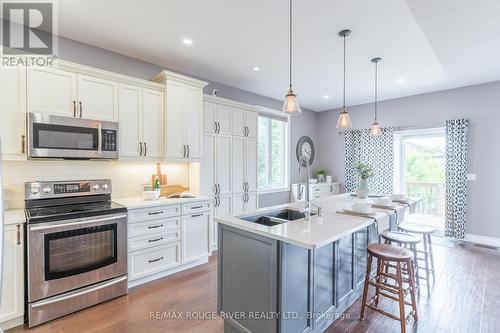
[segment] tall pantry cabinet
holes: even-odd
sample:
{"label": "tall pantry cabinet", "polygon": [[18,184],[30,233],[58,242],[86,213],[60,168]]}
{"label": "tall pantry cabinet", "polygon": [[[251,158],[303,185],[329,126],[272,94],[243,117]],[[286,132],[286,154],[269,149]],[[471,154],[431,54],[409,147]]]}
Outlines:
{"label": "tall pantry cabinet", "polygon": [[[211,196],[214,201],[214,216],[220,216],[234,214],[238,214],[257,209],[258,204],[257,187],[257,143],[258,113],[252,110],[250,106],[217,97],[205,96],[204,100],[203,123],[203,146],[204,154],[201,164],[201,194]],[[217,227],[213,226],[212,247],[215,248],[217,237]]]}

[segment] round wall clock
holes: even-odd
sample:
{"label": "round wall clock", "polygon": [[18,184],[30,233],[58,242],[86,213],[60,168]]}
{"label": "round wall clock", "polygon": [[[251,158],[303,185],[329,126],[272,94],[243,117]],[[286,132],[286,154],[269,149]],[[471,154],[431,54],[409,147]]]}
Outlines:
{"label": "round wall clock", "polygon": [[[304,136],[299,139],[297,144],[296,149],[297,160],[300,161],[301,157],[304,156],[308,159],[309,165],[313,164],[315,154],[315,150],[313,142],[311,138],[307,136]],[[301,166],[305,167],[306,163],[303,161]]]}

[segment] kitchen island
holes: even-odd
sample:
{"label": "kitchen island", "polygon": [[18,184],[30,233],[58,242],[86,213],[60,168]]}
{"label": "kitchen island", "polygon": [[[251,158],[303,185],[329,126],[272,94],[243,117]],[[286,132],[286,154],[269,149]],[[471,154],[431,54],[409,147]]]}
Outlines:
{"label": "kitchen island", "polygon": [[379,233],[389,228],[391,224],[403,219],[406,207],[398,205],[391,209],[376,210],[373,217],[345,215],[337,212],[349,208],[353,199],[348,195],[339,195],[312,200],[313,205],[322,207],[322,216],[314,215],[308,222],[301,218],[285,223],[276,223],[255,219],[260,216],[277,216],[290,209],[297,219],[296,210],[300,209],[303,203],[296,203],[273,207],[236,217],[223,217],[215,219],[219,223],[218,240],[219,251],[218,272],[218,308],[225,321],[225,332],[291,333],[306,332],[322,332],[341,316],[345,310],[361,296],[367,262],[367,244],[379,241]]}

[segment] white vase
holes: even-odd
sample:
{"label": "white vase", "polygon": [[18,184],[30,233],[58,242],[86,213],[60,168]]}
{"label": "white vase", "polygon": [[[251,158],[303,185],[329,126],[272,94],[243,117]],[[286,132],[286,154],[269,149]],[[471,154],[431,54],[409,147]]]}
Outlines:
{"label": "white vase", "polygon": [[359,183],[358,189],[356,192],[358,198],[363,199],[367,198],[369,193],[368,192],[368,179],[366,179],[360,178]]}

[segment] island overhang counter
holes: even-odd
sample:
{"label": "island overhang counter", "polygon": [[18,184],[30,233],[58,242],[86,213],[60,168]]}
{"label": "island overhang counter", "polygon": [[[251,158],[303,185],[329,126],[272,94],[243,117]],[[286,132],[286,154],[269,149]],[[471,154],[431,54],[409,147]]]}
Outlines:
{"label": "island overhang counter", "polygon": [[323,332],[336,320],[343,317],[344,311],[361,296],[367,264],[367,244],[379,241],[379,232],[386,229],[404,217],[405,207],[399,206],[393,210],[378,210],[373,217],[352,216],[336,213],[341,210],[349,207],[352,198],[347,195],[338,195],[311,201],[323,209],[322,216],[312,216],[310,221],[298,220],[271,226],[261,225],[243,220],[247,216],[286,209],[300,209],[303,203],[297,203],[273,207],[236,217],[220,217],[216,219],[218,223],[218,310],[224,319],[225,332],[253,332],[257,333],[278,332],[288,333],[311,332]]}

